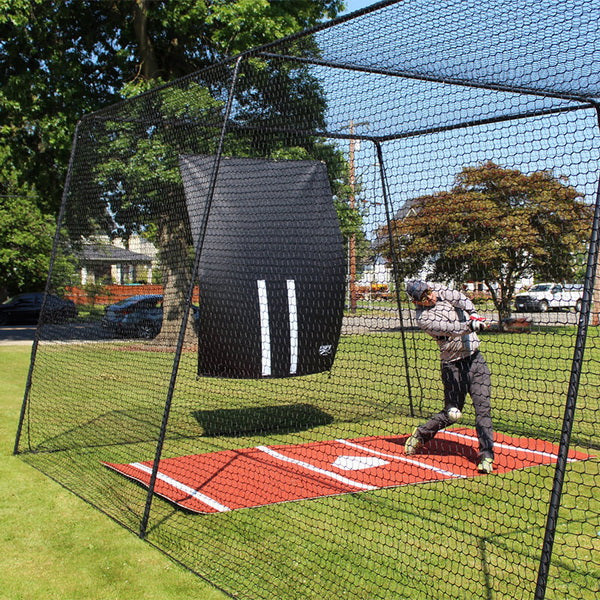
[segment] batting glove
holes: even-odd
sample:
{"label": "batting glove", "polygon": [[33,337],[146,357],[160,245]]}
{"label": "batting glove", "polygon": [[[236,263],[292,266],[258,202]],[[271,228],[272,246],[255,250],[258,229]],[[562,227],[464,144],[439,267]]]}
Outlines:
{"label": "batting glove", "polygon": [[487,325],[484,318],[475,313],[474,313],[469,316],[469,326],[471,330],[475,332],[480,331],[487,328]]}

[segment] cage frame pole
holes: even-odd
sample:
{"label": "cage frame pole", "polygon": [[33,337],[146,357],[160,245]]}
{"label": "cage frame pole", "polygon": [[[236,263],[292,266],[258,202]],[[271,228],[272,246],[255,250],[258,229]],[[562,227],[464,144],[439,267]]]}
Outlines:
{"label": "cage frame pole", "polygon": [[[579,314],[578,326],[563,419],[558,455],[548,509],[544,538],[540,558],[534,600],[544,600],[546,591],[551,560],[562,495],[564,481],[577,400],[591,310],[600,243],[600,174],[599,174],[592,228],[590,236],[581,310]],[[600,104],[594,102],[598,126],[600,130]]]}
{"label": "cage frame pole", "polygon": [[380,173],[382,191],[384,203],[388,233],[388,239],[390,246],[390,252],[392,260],[392,269],[396,293],[396,301],[400,323],[400,328],[404,359],[405,376],[407,381],[409,408],[411,418],[415,416],[410,371],[408,360],[406,341],[404,322],[402,310],[402,303],[400,297],[400,289],[397,266],[399,262],[394,246],[391,223],[392,223],[390,200],[387,187],[387,179],[381,144],[379,141],[374,141]]}
{"label": "cage frame pole", "polygon": [[73,136],[72,148],[67,169],[58,217],[53,242],[52,252],[50,258],[48,271],[40,313],[33,340],[29,367],[27,375],[23,399],[19,417],[13,450],[14,455],[20,454],[19,449],[22,436],[25,417],[29,403],[29,397],[33,380],[33,375],[40,338],[40,326],[42,317],[44,313],[47,297],[50,291],[52,274],[60,239],[60,233],[66,210],[67,197],[69,192],[72,178],[74,160],[77,150],[77,140],[79,136],[80,125],[84,119],[80,119],[76,124]]}
{"label": "cage frame pole", "polygon": [[590,107],[595,101],[586,95],[569,93],[555,92],[541,88],[532,88],[507,84],[498,84],[487,82],[481,82],[451,77],[443,77],[393,69],[359,65],[310,57],[308,58],[286,54],[269,53],[258,48],[247,53],[275,60],[282,60],[343,70],[388,76],[417,81],[444,84],[468,88],[549,98],[578,102]]}
{"label": "cage frame pole", "polygon": [[150,478],[143,515],[140,524],[139,537],[145,540],[158,472],[158,467],[162,454],[179,367],[192,300],[195,284],[197,277],[207,226],[208,219],[216,186],[216,181],[223,152],[226,132],[232,109],[235,89],[239,74],[241,62],[245,59],[245,55],[240,55],[235,62],[232,76],[217,149],[207,196],[207,203],[204,211],[201,229],[196,242],[195,256],[190,283],[186,299],[186,309],[183,316],[176,346],[170,380],[165,401],[165,405]]}

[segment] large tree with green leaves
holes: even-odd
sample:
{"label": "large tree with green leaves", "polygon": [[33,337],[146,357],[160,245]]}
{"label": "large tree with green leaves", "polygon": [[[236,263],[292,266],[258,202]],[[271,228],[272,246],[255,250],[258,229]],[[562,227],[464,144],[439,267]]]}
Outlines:
{"label": "large tree with green leaves", "polygon": [[[128,103],[130,112],[91,131],[84,125],[79,143],[89,134],[98,151],[89,155],[87,194],[96,195],[96,210],[84,215],[72,211],[66,225],[77,224],[78,236],[102,234],[126,239],[137,232],[151,238],[159,248],[165,286],[166,325],[163,333],[172,337],[169,325],[179,322],[184,291],[189,287],[189,262],[180,259],[191,254],[192,244],[177,163],[179,153],[214,153],[215,130],[198,131],[198,123],[221,120],[230,77],[199,76],[177,87],[167,83],[216,64],[223,59],[303,29],[337,13],[344,4],[339,0],[291,0],[284,2],[264,0],[181,0],[177,3],[160,0],[112,0],[108,2],[73,0],[57,3],[16,0],[7,4],[1,24],[6,42],[0,49],[0,66],[9,84],[0,99],[7,111],[4,143],[11,148],[14,169],[23,181],[31,182],[46,209],[57,209],[74,123],[84,114],[163,85],[160,92],[146,95],[146,101]],[[319,84],[302,64],[279,64],[274,68],[257,59],[246,61],[236,88],[235,126],[226,139],[226,153],[274,158],[308,158],[327,162],[334,193],[341,200],[348,194],[347,167],[340,151],[320,140],[306,136],[256,135],[257,128],[277,130],[302,116],[307,130],[323,128],[326,106]],[[158,115],[159,126],[148,126],[148,114]]]}
{"label": "large tree with green leaves", "polygon": [[[5,148],[1,159],[12,166],[20,185],[26,184],[37,190],[38,201],[44,212],[58,212],[75,123],[84,115],[122,99],[124,91],[128,95],[183,76],[255,46],[269,42],[315,24],[324,18],[334,17],[343,6],[342,0],[177,0],[64,0],[57,2],[42,0],[0,0],[0,147]],[[0,180],[0,194],[4,185]]]}
{"label": "large tree with green leaves", "polygon": [[[39,0],[0,0],[0,76],[4,82],[0,92],[0,146],[19,183],[31,186],[43,211],[57,211],[75,123],[83,115],[214,64],[222,59],[289,34],[335,16],[343,6],[342,0],[181,0],[175,3],[164,0],[67,0],[55,4]],[[132,131],[113,146],[111,159],[98,155],[97,186],[109,201],[110,220],[104,214],[94,215],[90,233],[98,233],[100,223],[108,234],[126,236],[139,231],[152,236],[167,257],[178,229],[182,240],[189,242],[185,224],[169,222],[167,212],[160,213],[150,194],[134,207],[135,187],[150,186],[150,179],[165,175],[164,157],[168,144],[158,134],[151,140],[143,136],[131,147]],[[288,122],[303,105],[303,100],[312,102],[315,128],[322,124],[325,109],[317,82],[300,69],[287,66],[268,72],[259,61],[248,62],[246,69],[265,73],[263,89],[243,83],[238,87],[238,121],[244,125],[269,124],[274,127]],[[347,193],[347,168],[338,151],[318,141],[297,140],[291,145],[272,137],[267,146],[250,134],[238,137],[236,153],[287,158],[301,157],[325,160],[330,168],[330,178],[338,199]],[[165,105],[157,108],[179,120],[222,109],[222,97],[197,86],[197,99],[178,107],[176,98],[167,92],[157,99]],[[195,143],[188,148],[196,153],[209,150]],[[181,201],[181,193],[175,192],[171,199]],[[278,95],[269,94],[268,89],[279,89]],[[171,170],[162,185],[173,176]]]}
{"label": "large tree with green leaves", "polygon": [[[403,276],[415,276],[424,268],[430,268],[432,280],[456,282],[479,281],[484,283],[494,302],[501,321],[510,315],[516,282],[523,276],[532,275],[541,280],[563,280],[572,278],[589,236],[592,212],[576,189],[564,179],[544,170],[527,174],[487,162],[478,166],[463,168],[451,190],[420,197],[410,201],[411,209],[405,216],[392,221],[392,235],[400,261]],[[387,240],[387,229],[381,231],[382,238]],[[386,253],[391,252],[386,241]]]}

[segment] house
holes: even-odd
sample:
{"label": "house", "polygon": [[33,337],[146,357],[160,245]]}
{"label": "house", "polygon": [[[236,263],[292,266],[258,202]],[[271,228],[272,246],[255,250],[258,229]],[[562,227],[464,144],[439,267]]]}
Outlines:
{"label": "house", "polygon": [[94,283],[115,283],[121,285],[131,283],[152,283],[152,277],[155,258],[149,253],[137,252],[119,245],[112,244],[107,240],[101,240],[84,242],[79,254],[80,264],[81,284]]}
{"label": "house", "polygon": [[391,265],[386,261],[384,257],[379,254],[377,254],[372,261],[366,264],[363,269],[358,285],[369,285],[374,283],[389,286],[392,282]]}

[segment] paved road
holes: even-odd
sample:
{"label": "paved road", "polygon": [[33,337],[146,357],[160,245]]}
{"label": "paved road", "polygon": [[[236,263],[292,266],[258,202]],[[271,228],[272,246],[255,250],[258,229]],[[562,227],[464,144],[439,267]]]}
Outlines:
{"label": "paved road", "polygon": [[[42,332],[42,340],[47,341],[96,341],[110,339],[108,333],[102,328],[98,322],[92,322],[90,323],[68,323],[63,325],[51,324],[45,325]],[[23,344],[31,344],[35,336],[36,326],[0,326],[0,345]]]}
{"label": "paved road", "polygon": [[[71,341],[98,341],[111,339],[109,333],[100,326],[99,322],[71,323],[63,325],[44,325],[42,340]],[[349,315],[344,320],[342,333],[346,334],[396,330],[401,327],[401,322],[398,316],[391,310],[387,316],[386,311],[377,310],[376,316],[368,315]],[[576,325],[578,315],[574,312],[561,311],[544,313],[514,313],[513,317],[525,317],[531,321],[533,325]],[[0,326],[0,345],[23,344],[31,344],[35,334],[35,326]],[[404,328],[413,328],[415,323],[414,310],[404,309],[403,314]],[[492,312],[482,314],[492,323],[498,317]]]}
{"label": "paved road", "polygon": [[34,326],[0,326],[0,345],[14,345],[31,344],[34,336],[35,328]]}

